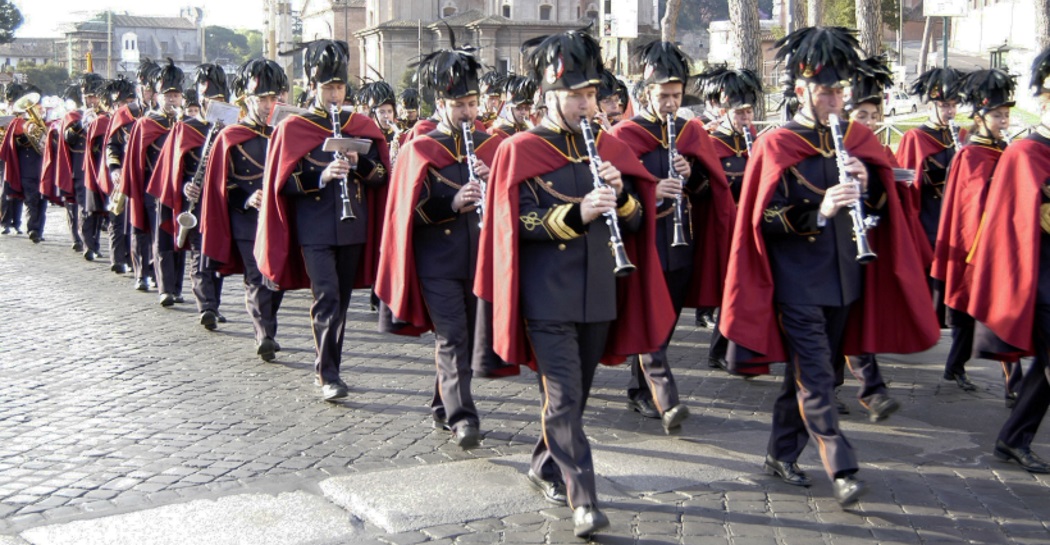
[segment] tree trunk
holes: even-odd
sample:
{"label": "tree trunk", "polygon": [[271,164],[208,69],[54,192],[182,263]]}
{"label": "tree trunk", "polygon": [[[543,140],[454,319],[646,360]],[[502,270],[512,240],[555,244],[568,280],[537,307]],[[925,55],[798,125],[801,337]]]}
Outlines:
{"label": "tree trunk", "polygon": [[682,0],[668,0],[665,9],[664,15],[661,21],[661,28],[662,40],[668,42],[675,42],[677,22],[682,2]]}
{"label": "tree trunk", "polygon": [[[761,77],[763,73],[763,59],[761,49],[761,35],[758,6],[757,0],[728,0],[732,36],[734,40],[734,50],[735,56],[738,60],[736,67],[755,71]],[[764,102],[760,101],[759,104],[754,105],[756,119],[765,119]]]}
{"label": "tree trunk", "polygon": [[862,49],[870,56],[875,56],[882,53],[882,36],[883,26],[880,0],[856,0],[856,17],[859,34],[859,39]]}
{"label": "tree trunk", "polygon": [[823,0],[808,0],[807,5],[808,10],[807,22],[808,26],[814,27],[823,26],[823,18],[824,4]]}
{"label": "tree trunk", "polygon": [[1037,51],[1041,52],[1050,46],[1050,0],[1034,0],[1036,39]]}
{"label": "tree trunk", "polygon": [[917,73],[920,74],[926,71],[928,60],[929,50],[932,34],[932,18],[926,17],[924,28],[922,41],[920,49],[919,58],[917,66]]}

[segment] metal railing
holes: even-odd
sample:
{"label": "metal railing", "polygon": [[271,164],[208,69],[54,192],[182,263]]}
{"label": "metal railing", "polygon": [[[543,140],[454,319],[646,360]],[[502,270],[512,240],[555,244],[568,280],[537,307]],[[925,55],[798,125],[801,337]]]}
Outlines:
{"label": "metal railing", "polygon": [[[884,145],[892,145],[898,142],[906,131],[922,125],[924,121],[909,121],[905,122],[883,121],[876,130],[875,134]],[[1006,133],[1008,142],[1023,138],[1035,130],[1036,126],[1025,124],[1011,124]],[[755,120],[753,124],[757,130],[757,136],[783,125],[783,120]]]}

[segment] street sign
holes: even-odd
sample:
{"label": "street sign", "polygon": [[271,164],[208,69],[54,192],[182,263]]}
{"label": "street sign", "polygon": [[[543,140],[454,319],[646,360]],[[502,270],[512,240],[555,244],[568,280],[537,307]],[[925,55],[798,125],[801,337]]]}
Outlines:
{"label": "street sign", "polygon": [[969,0],[925,0],[923,14],[926,17],[962,17],[968,14]]}
{"label": "street sign", "polygon": [[637,0],[612,0],[604,4],[611,5],[611,11],[604,14],[602,29],[602,36],[613,38],[636,38],[638,35],[638,5]]}

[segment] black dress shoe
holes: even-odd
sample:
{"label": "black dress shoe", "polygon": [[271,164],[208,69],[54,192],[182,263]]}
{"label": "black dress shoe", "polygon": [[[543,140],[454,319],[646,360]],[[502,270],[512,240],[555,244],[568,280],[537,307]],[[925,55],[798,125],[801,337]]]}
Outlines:
{"label": "black dress shoe", "polygon": [[88,250],[83,252],[83,256],[86,261],[93,262],[95,258],[95,254],[92,250]]}
{"label": "black dress shoe", "polygon": [[661,416],[662,424],[666,434],[670,434],[680,430],[682,422],[690,415],[688,407],[683,404],[678,404],[664,412]]}
{"label": "black dress shoe", "polygon": [[637,400],[631,399],[627,401],[627,409],[633,411],[637,412],[646,418],[656,419],[660,419],[660,414],[653,404],[652,400],[646,399]]}
{"label": "black dress shoe", "polygon": [[37,243],[41,242],[42,238],[38,232],[34,230],[30,230],[28,233],[29,240],[30,239],[33,243]]}
{"label": "black dress shoe", "polygon": [[210,331],[217,329],[217,318],[215,312],[211,310],[206,310],[200,314],[200,324],[206,329]]}
{"label": "black dress shoe", "polygon": [[575,509],[573,514],[574,528],[574,534],[578,537],[588,537],[600,530],[608,527],[610,523],[608,518],[597,507],[591,506],[580,506]]}
{"label": "black dress shoe", "polygon": [[808,487],[811,483],[808,478],[795,462],[787,462],[774,459],[771,455],[767,455],[764,464],[765,471],[770,475],[779,477],[784,483],[796,486]]}
{"label": "black dress shoe", "polygon": [[82,243],[78,242],[75,242],[71,247],[73,251],[79,253],[83,252],[83,247]]}
{"label": "black dress shoe", "polygon": [[556,505],[563,506],[567,506],[567,498],[566,489],[564,483],[545,480],[531,469],[528,471],[528,478],[531,485],[542,493],[546,502]]}
{"label": "black dress shoe", "polygon": [[943,378],[949,381],[953,381],[957,384],[959,388],[965,391],[977,391],[977,386],[970,380],[965,372],[958,373],[950,372],[946,372]]}
{"label": "black dress shoe", "polygon": [[1050,473],[1050,464],[1042,460],[1028,447],[1020,447],[1016,448],[1008,446],[1001,440],[998,439],[993,453],[996,458],[1002,461],[1008,461],[1012,460],[1018,463],[1022,468],[1031,473],[1046,474]]}
{"label": "black dress shoe", "polygon": [[477,424],[470,422],[458,425],[455,431],[454,441],[458,446],[464,449],[474,448],[480,444],[480,433]]}
{"label": "black dress shoe", "polygon": [[717,369],[728,370],[728,364],[724,358],[708,358],[708,367],[713,369]]}
{"label": "black dress shoe", "polygon": [[10,227],[5,226],[0,234],[1,233],[4,235],[8,235],[11,231]]}
{"label": "black dress shoe", "polygon": [[885,394],[875,394],[872,399],[868,404],[869,417],[869,421],[873,423],[886,419],[901,407],[897,401]]}
{"label": "black dress shoe", "polygon": [[832,484],[834,495],[840,506],[845,507],[854,504],[867,490],[866,486],[863,481],[858,480],[852,475],[848,475],[843,477],[835,478]]}
{"label": "black dress shoe", "polygon": [[276,358],[275,341],[272,339],[267,337],[258,345],[257,353],[264,362],[271,362]]}
{"label": "black dress shoe", "polygon": [[135,280],[134,288],[138,291],[148,292],[148,286],[148,282],[144,279],[140,278]]}
{"label": "black dress shoe", "polygon": [[175,298],[172,294],[168,293],[162,293],[159,298],[159,304],[163,307],[172,307],[175,303]]}
{"label": "black dress shoe", "polygon": [[181,294],[178,294],[174,296],[174,302],[180,304],[185,303],[185,299],[184,298]]}
{"label": "black dress shoe", "polygon": [[1019,398],[1018,394],[1014,393],[1008,393],[1005,398],[1005,404],[1006,408],[1010,408],[1010,409],[1014,408]]}
{"label": "black dress shoe", "polygon": [[433,428],[437,430],[452,431],[452,429],[449,425],[446,417],[436,415],[432,415],[432,422]]}
{"label": "black dress shoe", "polygon": [[341,380],[337,380],[332,382],[326,383],[321,386],[323,400],[329,402],[348,397],[348,386]]}
{"label": "black dress shoe", "polygon": [[275,352],[280,352],[282,349],[280,344],[275,340],[274,339],[274,344]]}
{"label": "black dress shoe", "polygon": [[216,309],[216,314],[218,323],[227,323],[227,319],[222,313],[217,310]]}

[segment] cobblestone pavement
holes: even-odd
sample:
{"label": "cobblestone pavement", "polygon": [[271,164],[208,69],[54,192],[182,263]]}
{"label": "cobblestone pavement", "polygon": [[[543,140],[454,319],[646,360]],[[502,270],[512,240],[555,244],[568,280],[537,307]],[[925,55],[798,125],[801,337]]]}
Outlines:
{"label": "cobblestone pavement", "polygon": [[[539,396],[534,376],[474,381],[485,437],[481,447],[464,453],[450,442],[448,433],[432,430],[427,406],[433,390],[433,337],[407,338],[377,334],[365,294],[358,292],[351,306],[343,373],[352,391],[346,403],[322,403],[311,372],[313,356],[306,291],[289,294],[280,312],[279,359],[269,365],[256,358],[239,276],[226,281],[222,311],[230,320],[213,333],[200,327],[192,301],[166,310],[157,304],[157,293],[133,292],[131,276],[109,273],[106,260],[89,264],[71,250],[63,216],[52,209],[43,243],[34,246],[24,235],[0,238],[0,543],[17,543],[27,530],[235,494],[305,491],[321,495],[319,483],[332,477],[405,470],[469,460],[523,460],[539,435]],[[612,528],[595,539],[602,543],[1045,543],[1050,539],[1047,479],[994,460],[989,451],[1005,416],[999,366],[984,361],[969,365],[980,391],[968,394],[939,378],[949,338],[927,353],[879,358],[903,409],[887,421],[871,425],[855,399],[847,399],[856,383],[850,380],[841,395],[853,409],[842,426],[857,449],[870,492],[854,510],[842,511],[833,500],[812,444],[801,461],[817,483],[810,489],[795,489],[762,474],[760,465],[779,379],[770,376],[747,382],[707,368],[705,359],[709,330],[696,327],[688,310],[670,351],[683,399],[693,411],[680,436],[666,439],[658,422],[624,411],[627,368],[601,368],[585,418],[600,476]],[[391,534],[358,513],[348,513],[359,529],[354,543],[576,543],[568,508],[552,508],[451,523]],[[647,479],[646,463],[657,473],[680,463],[699,468],[695,482]],[[642,456],[643,463],[624,472],[601,464],[620,455]],[[1033,447],[1050,456],[1046,431]],[[456,501],[434,489],[434,503]]]}

